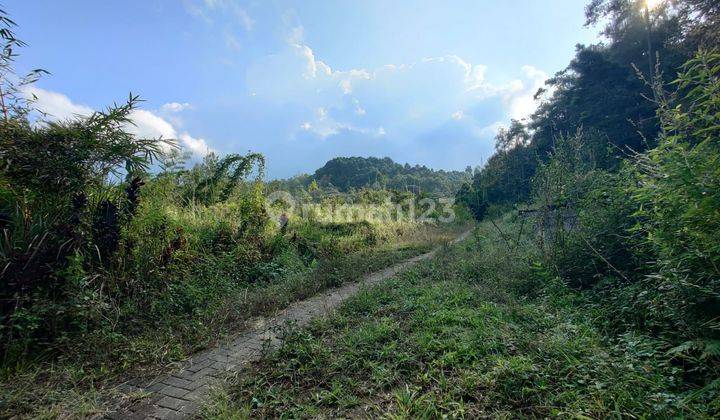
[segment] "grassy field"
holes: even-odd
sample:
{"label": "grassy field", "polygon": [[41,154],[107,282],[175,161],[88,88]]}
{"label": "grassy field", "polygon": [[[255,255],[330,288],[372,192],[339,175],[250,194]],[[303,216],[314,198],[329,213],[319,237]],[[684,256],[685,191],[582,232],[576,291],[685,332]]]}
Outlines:
{"label": "grassy field", "polygon": [[[462,223],[440,226],[428,224],[325,224],[294,218],[284,234],[277,232],[267,236],[264,247],[276,247],[268,252],[274,256],[256,263],[248,273],[248,265],[237,265],[238,257],[231,252],[224,253],[178,252],[169,270],[175,279],[149,307],[150,312],[137,319],[137,333],[132,333],[123,328],[123,336],[118,336],[115,349],[107,331],[102,331],[102,338],[85,337],[85,341],[96,341],[97,347],[82,349],[58,358],[51,355],[4,366],[0,374],[0,417],[24,416],[46,418],[85,416],[103,412],[114,394],[113,385],[133,377],[150,377],[171,368],[172,364],[201,349],[209,347],[227,335],[243,329],[245,321],[254,316],[269,314],[297,301],[425,252],[437,245],[453,238],[467,228]],[[126,308],[123,323],[128,324],[132,315],[132,308]],[[145,322],[139,323],[141,319],[154,319],[155,329]],[[183,221],[184,226],[191,226],[191,222]]]}
{"label": "grassy field", "polygon": [[[606,335],[597,327],[596,313],[588,309],[582,294],[571,291],[533,262],[532,247],[522,241],[517,245],[502,239],[493,226],[486,222],[467,240],[383,284],[364,291],[347,301],[334,316],[314,322],[308,329],[287,328],[283,346],[240,373],[232,386],[219,391],[203,413],[206,418],[386,417],[391,418],[484,417],[516,418],[557,416],[579,418],[631,417],[646,418],[678,417],[710,418],[720,413],[717,380],[702,388],[676,362],[667,357],[650,337],[634,333]],[[506,235],[512,231],[512,226],[502,225]]]}

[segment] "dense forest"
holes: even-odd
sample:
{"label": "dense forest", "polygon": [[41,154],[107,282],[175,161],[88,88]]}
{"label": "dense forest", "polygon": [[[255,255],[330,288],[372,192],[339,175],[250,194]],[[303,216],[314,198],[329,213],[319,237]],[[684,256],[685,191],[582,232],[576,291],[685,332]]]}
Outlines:
{"label": "dense forest", "polygon": [[[623,161],[658,145],[662,122],[659,111],[666,99],[664,94],[676,87],[675,81],[684,69],[683,65],[699,51],[713,51],[719,44],[720,7],[713,1],[692,0],[663,3],[655,9],[646,13],[640,3],[628,0],[594,0],[586,8],[587,25],[607,22],[603,31],[606,41],[595,45],[578,45],[575,57],[566,68],[547,81],[547,86],[535,93],[540,106],[532,116],[522,121],[513,120],[509,127],[501,130],[496,137],[496,153],[486,162],[471,184],[464,187],[463,195],[472,195],[466,201],[479,208],[525,202],[532,199],[532,180],[540,167],[551,158],[559,137],[573,136],[581,131],[583,160],[596,169],[617,172]],[[676,106],[679,98],[675,98],[668,106]]]}
{"label": "dense forest", "polygon": [[469,167],[464,171],[456,171],[434,170],[421,165],[402,165],[389,158],[361,157],[337,157],[329,161],[311,175],[299,175],[290,179],[273,181],[269,184],[275,189],[291,191],[307,190],[314,181],[316,188],[321,188],[326,191],[344,193],[360,189],[393,190],[418,194],[423,193],[435,196],[449,197],[454,195],[459,189],[462,184],[471,180],[472,172]]}
{"label": "dense forest", "polygon": [[453,195],[459,188],[462,182],[470,178],[470,171],[461,172],[455,171],[434,170],[420,165],[411,166],[407,164],[403,165],[393,162],[390,158],[380,158],[340,157],[329,161],[314,173],[313,178],[320,185],[334,186],[343,191],[347,191],[352,188],[356,189],[366,187],[387,188],[404,191],[425,192],[440,195]]}

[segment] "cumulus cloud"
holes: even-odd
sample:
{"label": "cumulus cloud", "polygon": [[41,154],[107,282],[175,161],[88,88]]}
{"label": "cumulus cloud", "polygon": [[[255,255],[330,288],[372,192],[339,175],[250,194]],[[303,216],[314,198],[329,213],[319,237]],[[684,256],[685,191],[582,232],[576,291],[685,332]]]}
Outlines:
{"label": "cumulus cloud", "polygon": [[[288,36],[284,47],[272,54],[260,57],[251,62],[246,71],[246,87],[252,94],[254,110],[267,110],[267,119],[277,120],[278,110],[282,110],[287,126],[269,125],[257,129],[276,137],[279,129],[285,130],[289,142],[278,148],[267,147],[269,161],[284,161],[286,154],[299,155],[305,149],[314,151],[307,156],[309,160],[355,153],[385,155],[401,161],[415,161],[442,168],[463,168],[470,162],[478,162],[490,156],[494,148],[494,137],[500,127],[508,125],[511,118],[521,119],[534,112],[538,104],[532,96],[543,85],[548,74],[530,65],[518,69],[516,78],[502,83],[492,83],[489,78],[491,70],[483,64],[470,62],[456,55],[423,58],[413,62],[388,64],[373,68],[336,69],[320,58],[318,53],[303,41],[302,30],[297,29],[294,36]],[[287,28],[302,28],[295,22],[288,22]]]}
{"label": "cumulus cloud", "polygon": [[477,135],[482,137],[491,136],[495,136],[501,128],[505,128],[506,124],[501,121],[497,121],[484,127],[480,127],[477,132]]}
{"label": "cumulus cloud", "polygon": [[548,78],[548,74],[530,65],[525,65],[521,69],[526,78],[526,83],[520,82],[519,86],[515,86],[509,99],[510,113],[511,117],[515,119],[522,119],[527,117],[533,113],[537,107],[537,102],[534,97],[535,93],[544,86],[545,82]]}
{"label": "cumulus cloud", "polygon": [[[351,123],[337,121],[336,117],[330,115],[327,109],[323,107],[318,107],[315,111],[312,121],[304,121],[299,127],[304,131],[312,132],[322,139],[341,133],[349,133],[351,132],[365,134],[373,134],[377,137],[385,134],[384,130],[381,126],[374,130],[370,128],[362,127],[357,126]],[[364,112],[363,108],[357,108],[354,113]]]}
{"label": "cumulus cloud", "polygon": [[316,116],[314,123],[310,124],[309,130],[311,130],[321,137],[324,138],[331,135],[337,134],[344,127],[339,123],[333,119],[329,117],[326,109],[322,107],[318,107],[315,112]]}
{"label": "cumulus cloud", "polygon": [[183,147],[184,147],[191,151],[195,155],[200,156],[204,156],[216,150],[210,148],[205,139],[192,137],[188,132],[184,132],[179,135],[179,139]]}
{"label": "cumulus cloud", "polygon": [[130,118],[133,124],[127,130],[140,138],[151,138],[176,139],[176,132],[172,125],[162,118],[149,111],[141,109],[131,111]]}
{"label": "cumulus cloud", "polygon": [[190,108],[191,104],[186,102],[182,103],[176,102],[171,102],[162,105],[161,108],[162,111],[170,113],[175,113],[183,111]]}
{"label": "cumulus cloud", "polygon": [[286,36],[286,39],[289,44],[294,45],[300,44],[304,38],[304,27],[301,25],[296,25],[289,29]]}
{"label": "cumulus cloud", "polygon": [[[213,150],[209,147],[204,139],[192,137],[189,133],[183,132],[179,134],[175,127],[165,119],[153,112],[142,109],[134,109],[129,116],[132,123],[126,127],[127,131],[140,138],[159,138],[177,141],[182,146],[196,155],[203,156]],[[91,115],[95,111],[90,107],[75,103],[65,95],[39,88],[35,86],[27,86],[23,93],[29,98],[35,98],[35,107],[46,115],[46,118],[52,121],[58,121]],[[160,110],[168,112],[178,112],[189,107],[187,103],[170,102],[162,106]]]}
{"label": "cumulus cloud", "polygon": [[455,55],[423,58],[417,62],[385,65],[373,70],[363,69],[337,70],[318,58],[312,48],[305,44],[289,41],[286,48],[274,54],[262,57],[251,64],[246,73],[248,89],[263,100],[273,103],[293,103],[312,109],[323,109],[331,115],[315,116],[314,120],[305,119],[312,127],[311,131],[323,138],[341,132],[340,127],[361,132],[377,132],[379,126],[387,127],[409,136],[436,129],[450,119],[473,125],[471,132],[485,132],[486,123],[477,120],[471,109],[482,103],[497,103],[502,107],[507,118],[523,119],[535,111],[537,104],[533,97],[538,88],[542,87],[547,77],[546,73],[532,66],[521,67],[521,77],[504,84],[493,84],[487,81],[488,66],[470,63]]}
{"label": "cumulus cloud", "polygon": [[33,86],[26,86],[23,91],[26,97],[30,99],[35,98],[35,107],[46,114],[49,119],[56,120],[64,120],[80,116],[89,116],[95,111],[91,108],[86,106],[73,103],[68,97],[59,93],[49,91]]}

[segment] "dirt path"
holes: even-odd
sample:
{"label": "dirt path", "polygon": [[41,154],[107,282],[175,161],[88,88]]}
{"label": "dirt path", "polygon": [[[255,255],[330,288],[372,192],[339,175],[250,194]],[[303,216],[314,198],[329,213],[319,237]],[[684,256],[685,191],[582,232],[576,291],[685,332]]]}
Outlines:
{"label": "dirt path", "polygon": [[[431,258],[439,251],[439,247],[431,251],[367,276],[360,281],[321,293],[305,300],[293,303],[273,317],[265,318],[255,318],[249,322],[250,327],[231,341],[217,347],[206,350],[196,354],[175,372],[146,381],[131,381],[120,386],[119,391],[127,396],[134,394],[150,394],[146,398],[127,409],[106,415],[105,418],[119,419],[136,418],[150,418],[165,419],[188,418],[198,411],[201,402],[207,395],[211,386],[218,384],[233,372],[238,370],[245,364],[259,359],[264,346],[277,347],[280,342],[275,332],[283,325],[290,322],[303,327],[312,319],[326,314],[347,298],[357,293],[360,288],[376,284],[421,261]],[[451,242],[461,242],[470,235],[470,229]]]}

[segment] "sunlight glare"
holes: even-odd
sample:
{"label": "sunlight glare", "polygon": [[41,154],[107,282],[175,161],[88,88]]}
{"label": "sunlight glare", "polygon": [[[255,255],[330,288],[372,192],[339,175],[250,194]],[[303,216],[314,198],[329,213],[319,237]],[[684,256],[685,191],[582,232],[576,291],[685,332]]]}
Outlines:
{"label": "sunlight glare", "polygon": [[646,6],[649,10],[653,10],[659,6],[662,2],[662,0],[645,0]]}

